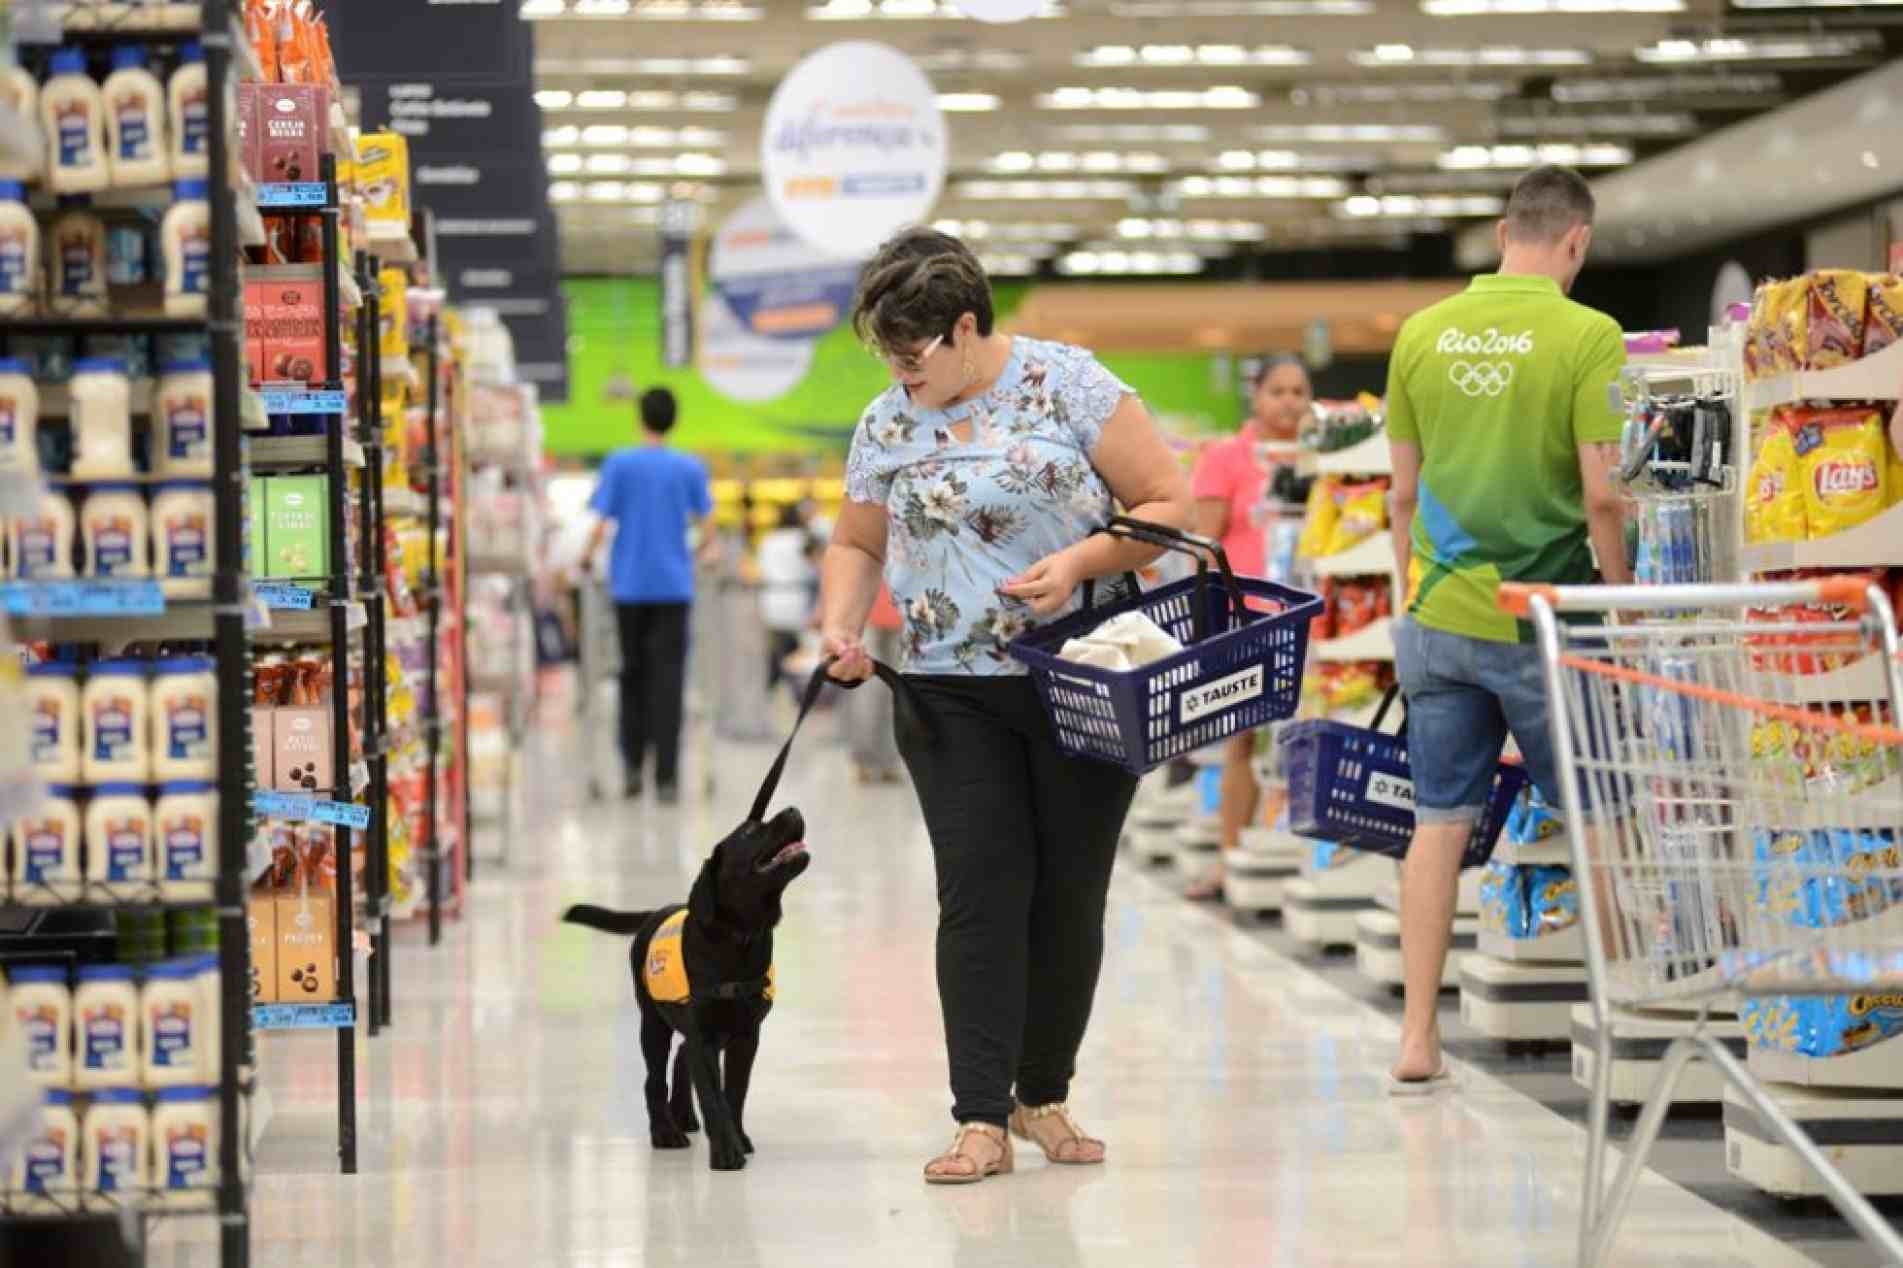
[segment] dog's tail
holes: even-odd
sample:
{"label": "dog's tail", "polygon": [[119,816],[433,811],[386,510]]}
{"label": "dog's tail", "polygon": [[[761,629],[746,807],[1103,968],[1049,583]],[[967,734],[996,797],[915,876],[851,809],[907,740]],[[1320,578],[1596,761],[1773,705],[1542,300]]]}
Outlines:
{"label": "dog's tail", "polygon": [[578,924],[609,933],[631,935],[638,933],[652,916],[653,912],[620,912],[589,904],[576,904],[567,909],[562,918],[564,922]]}

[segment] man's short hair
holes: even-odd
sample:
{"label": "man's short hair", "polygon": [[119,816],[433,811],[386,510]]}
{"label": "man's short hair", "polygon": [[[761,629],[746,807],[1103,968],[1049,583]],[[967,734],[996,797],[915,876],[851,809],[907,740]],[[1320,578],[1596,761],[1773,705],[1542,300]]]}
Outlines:
{"label": "man's short hair", "polygon": [[1595,201],[1588,183],[1577,171],[1566,167],[1548,165],[1529,171],[1515,184],[1505,210],[1508,237],[1513,241],[1532,244],[1553,244],[1578,225],[1591,225],[1595,214]]}
{"label": "man's short hair", "polygon": [[643,393],[639,401],[640,414],[644,429],[656,435],[666,435],[675,424],[678,411],[676,398],[669,388],[655,387]]}

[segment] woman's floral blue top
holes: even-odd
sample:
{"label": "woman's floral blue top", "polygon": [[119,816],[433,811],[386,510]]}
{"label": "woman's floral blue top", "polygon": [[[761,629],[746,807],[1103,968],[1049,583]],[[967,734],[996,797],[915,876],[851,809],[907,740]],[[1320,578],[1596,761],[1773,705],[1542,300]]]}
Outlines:
{"label": "woman's floral blue top", "polygon": [[1028,605],[1000,595],[996,588],[1039,560],[1080,541],[1110,518],[1112,496],[1091,461],[1104,426],[1130,389],[1083,348],[1015,336],[1008,365],[993,386],[979,398],[942,410],[917,407],[896,383],[871,404],[855,431],[846,473],[846,495],[855,502],[883,505],[889,514],[886,581],[904,617],[903,670],[916,674],[1012,675],[1025,671],[1004,649],[1031,624]]}

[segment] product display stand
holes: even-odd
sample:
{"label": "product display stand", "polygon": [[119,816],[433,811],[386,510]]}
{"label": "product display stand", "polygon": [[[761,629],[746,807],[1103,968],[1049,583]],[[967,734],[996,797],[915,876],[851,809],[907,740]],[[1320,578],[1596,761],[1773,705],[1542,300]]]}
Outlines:
{"label": "product display stand", "polygon": [[[390,915],[389,816],[388,812],[390,740],[387,721],[387,682],[384,671],[387,648],[388,605],[381,561],[383,557],[383,447],[377,395],[360,384],[357,396],[357,430],[365,474],[360,492],[360,585],[367,611],[364,668],[368,805],[374,808],[367,841],[365,876],[366,899],[365,916],[372,931],[368,1028],[372,1038],[391,1023],[392,977]],[[358,309],[358,346],[360,360],[377,339],[379,314],[375,262],[361,251],[352,262],[358,286],[366,301]]]}
{"label": "product display stand", "polygon": [[[1401,940],[1399,868],[1395,868],[1388,879],[1375,885],[1372,906],[1355,914],[1354,940],[1358,972],[1376,984],[1398,990],[1405,982]],[[1442,989],[1450,989],[1460,983],[1462,967],[1476,944],[1478,932],[1478,872],[1471,869],[1462,873],[1456,903],[1452,942],[1443,968]]]}
{"label": "product display stand", "polygon": [[28,928],[37,929],[45,912],[61,908],[98,913],[209,908],[216,913],[221,1040],[217,1087],[217,1186],[187,1194],[147,1189],[128,1193],[113,1211],[82,1210],[76,1193],[65,1194],[48,1209],[24,1209],[17,1193],[0,1189],[0,1223],[95,1225],[116,1217],[133,1253],[142,1261],[145,1223],[159,1214],[217,1217],[221,1268],[243,1268],[250,1261],[242,1102],[250,1044],[248,941],[246,927],[247,848],[252,828],[249,689],[251,604],[243,571],[246,465],[241,429],[247,394],[241,348],[239,195],[231,179],[233,144],[229,89],[246,49],[225,0],[201,0],[202,31],[116,31],[118,37],[165,45],[196,39],[203,47],[208,82],[216,88],[206,96],[209,231],[205,318],[0,318],[0,342],[16,335],[208,334],[212,377],[213,563],[209,600],[167,600],[155,582],[9,582],[4,586],[7,610],[20,617],[20,633],[53,642],[94,641],[115,644],[162,639],[204,640],[213,644],[217,687],[217,871],[210,901],[166,902],[156,892],[122,895],[86,887],[79,902],[35,907]]}
{"label": "product display stand", "polygon": [[424,599],[427,625],[424,709],[418,714],[426,745],[424,858],[427,871],[429,944],[437,945],[441,938],[445,864],[460,874],[452,851],[443,850],[438,785],[444,719],[439,696],[439,666],[444,584],[438,540],[443,508],[438,417],[440,381],[438,370],[438,319],[432,315],[427,326],[426,440],[424,455],[427,471],[427,567]]}
{"label": "product display stand", "polygon": [[1287,887],[1298,878],[1303,860],[1310,852],[1311,843],[1284,832],[1262,826],[1243,829],[1237,848],[1224,863],[1224,899],[1233,912],[1265,917],[1284,911]]}
{"label": "product display stand", "polygon": [[1334,947],[1354,947],[1357,942],[1357,919],[1376,907],[1376,895],[1395,876],[1396,864],[1388,858],[1370,853],[1355,853],[1345,861],[1325,868],[1316,864],[1314,849],[1310,849],[1302,860],[1300,877],[1286,882],[1282,894],[1283,924],[1292,937],[1316,950]]}

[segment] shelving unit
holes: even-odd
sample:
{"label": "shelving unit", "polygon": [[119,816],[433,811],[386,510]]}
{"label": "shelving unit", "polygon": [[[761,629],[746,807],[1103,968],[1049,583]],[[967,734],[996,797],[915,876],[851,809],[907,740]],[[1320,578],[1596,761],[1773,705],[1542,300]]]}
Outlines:
{"label": "shelving unit", "polygon": [[[8,585],[9,609],[34,612],[21,626],[61,640],[123,642],[146,638],[173,638],[182,624],[213,645],[217,690],[218,839],[213,897],[206,902],[153,904],[145,894],[83,903],[93,911],[187,907],[216,913],[221,1051],[217,1083],[217,1185],[202,1198],[162,1204],[148,1191],[120,1209],[120,1226],[131,1243],[142,1245],[145,1226],[153,1218],[186,1215],[217,1219],[221,1268],[242,1268],[249,1263],[250,1237],[243,1128],[244,1069],[252,1048],[245,902],[247,849],[252,833],[250,743],[250,610],[243,571],[246,461],[241,429],[247,402],[243,355],[236,335],[241,327],[241,222],[256,215],[230,180],[213,180],[208,190],[210,244],[205,319],[177,319],[135,314],[93,319],[11,318],[0,320],[0,342],[21,334],[195,334],[207,337],[212,373],[213,567],[209,600],[187,603],[124,602],[128,594],[113,587],[59,588],[68,597],[92,589],[94,597],[58,601],[54,588]],[[234,156],[229,106],[236,70],[255,61],[226,0],[202,0],[192,23],[138,32],[146,44],[202,43],[208,83],[215,87],[206,95],[208,162],[212,173],[230,173]],[[0,1197],[0,1223],[97,1222],[100,1215],[65,1209],[50,1213],[21,1211],[16,1203]],[[67,38],[83,45],[89,38],[71,30]],[[113,30],[110,38],[123,40],[128,32]]]}

